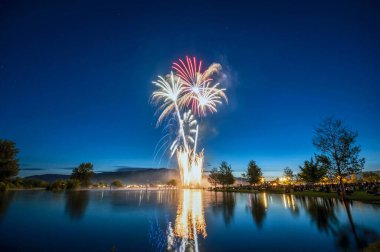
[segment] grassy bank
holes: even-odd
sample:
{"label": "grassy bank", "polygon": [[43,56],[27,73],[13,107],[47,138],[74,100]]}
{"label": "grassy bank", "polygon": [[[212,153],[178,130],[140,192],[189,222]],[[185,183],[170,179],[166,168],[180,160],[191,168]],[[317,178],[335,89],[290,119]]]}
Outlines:
{"label": "grassy bank", "polygon": [[[234,188],[217,188],[216,190],[214,189],[211,191],[224,192],[249,193],[258,193],[262,192],[276,194],[291,194],[297,196],[319,197],[334,198],[340,198],[340,197],[336,192],[332,192],[328,193],[324,192],[309,191],[307,190],[299,192],[287,192],[286,193],[284,189],[278,189],[258,190],[254,190]],[[346,197],[350,200],[361,201],[363,201],[361,202],[380,204],[380,195],[375,195],[369,194],[363,191],[357,191]]]}

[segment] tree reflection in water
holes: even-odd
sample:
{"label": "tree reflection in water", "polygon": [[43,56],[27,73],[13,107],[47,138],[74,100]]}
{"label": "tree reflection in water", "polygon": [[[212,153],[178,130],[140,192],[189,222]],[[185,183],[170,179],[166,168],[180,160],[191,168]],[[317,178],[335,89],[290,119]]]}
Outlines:
{"label": "tree reflection in water", "polygon": [[252,216],[257,228],[262,228],[263,224],[263,222],[266,216],[267,206],[267,196],[265,193],[259,194],[253,193],[255,194],[250,194],[249,199],[248,205],[251,211]]}
{"label": "tree reflection in water", "polygon": [[294,195],[285,194],[284,193],[282,198],[284,207],[285,208],[289,209],[292,215],[294,216],[298,216],[299,214],[299,207],[296,200]]}
{"label": "tree reflection in water", "polygon": [[310,197],[299,197],[300,202],[303,207],[310,217],[311,219],[316,225],[319,231],[322,231],[327,233],[331,233],[335,234],[339,223],[338,219],[335,213],[336,208],[339,206],[335,203],[335,199],[322,198]]}
{"label": "tree reflection in water", "polygon": [[351,212],[351,206],[347,200],[342,200],[342,203],[346,212],[349,221],[349,225],[344,225],[340,227],[337,233],[336,238],[336,244],[341,248],[345,250],[361,250],[366,247],[369,243],[373,242],[379,238],[378,234],[373,230],[361,226],[357,226],[354,222]]}
{"label": "tree reflection in water", "polygon": [[14,196],[14,192],[10,191],[3,191],[5,192],[0,192],[0,221],[2,220],[6,213],[10,203],[12,200]]}
{"label": "tree reflection in water", "polygon": [[[296,216],[305,217],[301,212],[306,214],[319,232],[332,236],[338,249],[351,250],[359,250],[364,247],[370,242],[374,241],[378,236],[375,232],[366,228],[355,225],[351,213],[351,208],[348,202],[344,203],[336,199],[329,198],[307,197],[298,197],[290,194],[278,195],[273,202],[268,200],[270,196],[264,193],[247,194],[246,208],[250,211],[254,222],[258,229],[262,228],[266,219],[270,214],[271,204],[275,204],[273,208],[274,209],[282,205],[285,209],[290,211],[294,218]],[[205,239],[207,235],[206,228],[206,222],[204,212],[204,193],[208,193],[209,197],[207,199],[208,205],[214,214],[221,214],[224,224],[228,227],[232,222],[235,211],[236,199],[235,200],[236,193],[218,192],[205,192],[194,190],[183,190],[178,192],[169,202],[178,202],[174,219],[170,214],[166,214],[164,218],[157,218],[150,223],[149,239],[155,251],[199,251],[198,239],[202,238]],[[347,221],[342,221],[346,217],[339,214],[343,209],[347,215]],[[158,199],[166,198],[163,196]]]}
{"label": "tree reflection in water", "polygon": [[[378,234],[374,231],[364,227],[357,226],[354,222],[351,212],[351,207],[348,201],[340,201],[335,199],[308,197],[298,197],[305,210],[310,216],[312,221],[316,223],[318,230],[334,236],[336,245],[341,249],[346,250],[359,250],[365,248],[369,243],[374,241],[378,238]],[[345,211],[348,219],[348,224],[344,224],[342,225],[336,215],[336,211],[342,207]]]}
{"label": "tree reflection in water", "polygon": [[[222,212],[224,222],[227,227],[230,224],[233,219],[235,207],[235,193],[225,192],[220,193],[216,192],[214,194],[214,201],[212,205],[212,209],[214,213]],[[222,194],[221,200],[220,198],[220,194]]]}
{"label": "tree reflection in water", "polygon": [[68,191],[65,193],[66,199],[65,210],[71,219],[77,220],[81,219],[84,215],[89,202],[89,192],[85,190],[81,191]]}

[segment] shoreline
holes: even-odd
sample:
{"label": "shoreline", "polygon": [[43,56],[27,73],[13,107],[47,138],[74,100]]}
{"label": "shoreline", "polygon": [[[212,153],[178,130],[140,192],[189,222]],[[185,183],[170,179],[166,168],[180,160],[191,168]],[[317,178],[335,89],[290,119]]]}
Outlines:
{"label": "shoreline", "polygon": [[[331,192],[329,193],[323,192],[307,191],[307,190],[299,192],[287,192],[280,190],[249,190],[245,189],[243,190],[231,189],[233,188],[224,189],[220,188],[220,189],[210,189],[207,191],[216,192],[222,192],[245,193],[261,193],[276,194],[280,194],[309,197],[335,198],[340,199],[342,198],[335,192]],[[376,204],[380,204],[380,195],[375,195],[367,194],[366,192],[362,191],[357,191],[348,196],[347,195],[347,200],[358,201],[365,203]]]}
{"label": "shoreline", "polygon": [[[85,191],[163,191],[186,190],[202,190],[211,192],[242,193],[257,193],[280,194],[291,195],[303,197],[312,197],[333,198],[340,199],[340,196],[335,192],[326,193],[326,192],[305,191],[299,192],[285,192],[281,190],[239,190],[230,188],[226,189],[219,188],[215,190],[216,189],[196,188],[157,188],[153,187],[141,188],[111,188],[113,189],[107,188],[81,188],[69,190],[52,191],[45,188],[10,188],[5,191],[39,191],[62,192]],[[362,191],[358,191],[360,192],[355,192],[348,196],[348,200],[357,201],[373,204],[380,204],[380,195],[372,195]]]}

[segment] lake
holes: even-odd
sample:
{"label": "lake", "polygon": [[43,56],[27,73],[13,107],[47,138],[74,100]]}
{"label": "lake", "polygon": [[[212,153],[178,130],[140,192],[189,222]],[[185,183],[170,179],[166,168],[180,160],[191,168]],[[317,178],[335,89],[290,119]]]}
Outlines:
{"label": "lake", "polygon": [[336,199],[291,196],[283,194],[254,193],[227,193],[196,190],[120,190],[110,191],[93,190],[56,193],[47,191],[9,191],[0,193],[0,251],[7,251],[225,251],[276,251],[280,250],[325,251],[354,250],[380,238],[380,206],[355,202],[344,204]]}

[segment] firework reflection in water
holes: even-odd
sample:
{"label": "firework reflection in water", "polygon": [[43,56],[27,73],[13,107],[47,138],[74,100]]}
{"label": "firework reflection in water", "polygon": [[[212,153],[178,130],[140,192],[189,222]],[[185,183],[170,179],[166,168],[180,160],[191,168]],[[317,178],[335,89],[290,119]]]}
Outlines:
{"label": "firework reflection in water", "polygon": [[[174,220],[172,215],[164,214],[162,221],[156,215],[155,218],[150,220],[149,231],[149,242],[155,251],[199,251],[199,239],[201,238],[205,239],[207,235],[206,228],[206,224],[204,210],[203,194],[201,190],[187,189],[179,191],[177,201],[177,209],[175,219]],[[163,197],[170,201],[165,204],[170,204],[171,200],[167,197]]]}
{"label": "firework reflection in water", "polygon": [[203,197],[202,191],[197,191],[185,189],[181,195],[179,199],[174,229],[172,228],[171,223],[169,223],[167,233],[167,250],[184,251],[199,251],[198,238],[199,233],[205,239],[207,235],[206,228],[206,223],[204,214]]}

